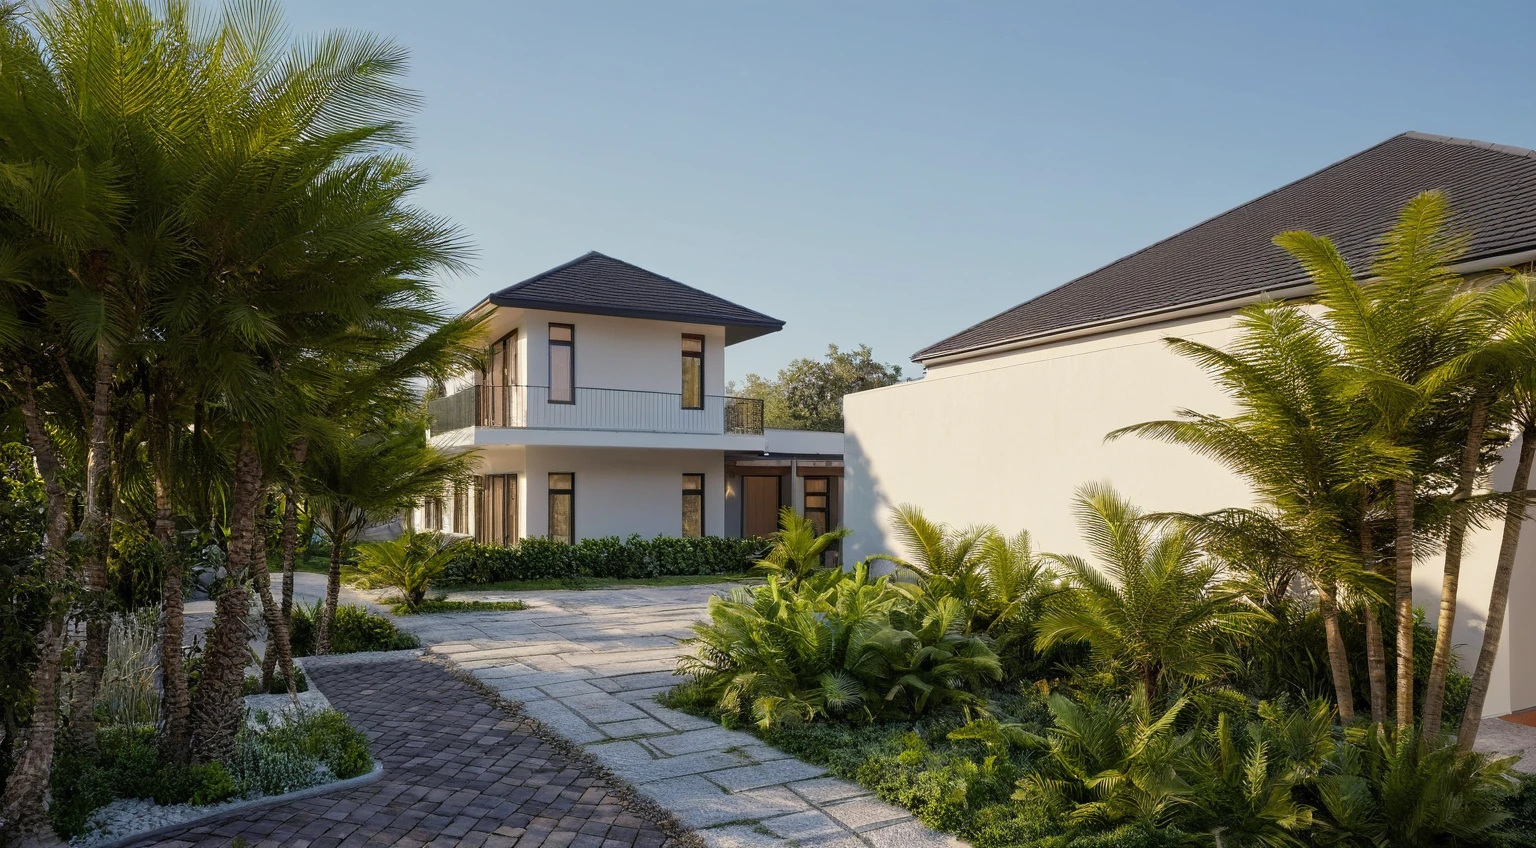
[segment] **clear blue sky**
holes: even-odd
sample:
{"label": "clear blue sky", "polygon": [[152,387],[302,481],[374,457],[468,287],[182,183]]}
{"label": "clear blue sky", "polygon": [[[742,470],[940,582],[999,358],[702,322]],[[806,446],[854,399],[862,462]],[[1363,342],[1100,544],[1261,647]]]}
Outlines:
{"label": "clear blue sky", "polygon": [[828,344],[871,344],[879,358],[909,367],[909,353],[1085,272],[1406,129],[1536,148],[1536,76],[1529,59],[1536,4],[1521,2],[1264,3],[776,2],[365,0],[289,0],[290,23],[298,33],[342,26],[390,35],[412,51],[411,84],[425,95],[415,152],[431,179],[419,202],[461,224],[478,248],[477,275],[443,281],[456,307],[594,248],[786,320],[786,331],[730,348],[728,377],[773,371],[795,356],[818,354]]}

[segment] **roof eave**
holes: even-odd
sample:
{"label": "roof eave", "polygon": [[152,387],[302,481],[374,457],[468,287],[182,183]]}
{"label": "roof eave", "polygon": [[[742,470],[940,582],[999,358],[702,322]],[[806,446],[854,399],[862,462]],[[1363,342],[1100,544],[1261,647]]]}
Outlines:
{"label": "roof eave", "polygon": [[[995,341],[950,349],[933,350],[933,346],[919,350],[910,357],[913,361],[924,366],[953,362],[1061,341],[1065,341],[1158,322],[1234,309],[1263,300],[1278,300],[1305,297],[1315,293],[1315,285],[1299,280],[1294,284],[1187,303]],[[1466,274],[1503,268],[1536,261],[1536,246],[1514,250],[1502,250],[1496,253],[1467,259],[1450,267],[1457,273]]]}
{"label": "roof eave", "polygon": [[732,319],[681,312],[619,307],[602,307],[585,304],[550,301],[532,298],[519,298],[502,294],[492,294],[486,300],[498,306],[561,312],[716,326],[727,328],[727,345],[783,330],[785,322],[764,315],[761,320],[747,319]]}

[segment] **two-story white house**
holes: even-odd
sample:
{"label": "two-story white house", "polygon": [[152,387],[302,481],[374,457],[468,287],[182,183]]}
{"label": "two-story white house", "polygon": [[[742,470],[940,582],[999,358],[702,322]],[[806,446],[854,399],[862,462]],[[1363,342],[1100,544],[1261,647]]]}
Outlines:
{"label": "two-story white house", "polygon": [[725,395],[725,356],[729,346],[780,330],[785,322],[606,255],[594,252],[492,294],[469,311],[485,320],[490,342],[483,370],[451,380],[444,396],[430,402],[432,444],[447,450],[476,450],[479,458],[476,483],[428,503],[412,517],[416,527],[470,535],[488,544],[511,544],[530,535],[568,540],[609,536],[765,536],[774,530],[778,509],[789,505],[829,527],[840,523],[842,434],[764,429],[762,401]]}

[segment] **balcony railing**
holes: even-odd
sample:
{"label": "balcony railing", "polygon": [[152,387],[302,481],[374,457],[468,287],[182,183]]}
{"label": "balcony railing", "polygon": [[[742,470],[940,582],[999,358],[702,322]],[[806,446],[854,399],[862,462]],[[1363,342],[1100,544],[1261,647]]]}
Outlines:
{"label": "balcony railing", "polygon": [[763,403],[760,399],[707,395],[702,408],[684,408],[682,394],[615,389],[575,388],[571,402],[551,401],[549,387],[477,385],[429,402],[433,432],[444,432],[471,427],[536,428],[708,434],[761,434],[763,430]]}

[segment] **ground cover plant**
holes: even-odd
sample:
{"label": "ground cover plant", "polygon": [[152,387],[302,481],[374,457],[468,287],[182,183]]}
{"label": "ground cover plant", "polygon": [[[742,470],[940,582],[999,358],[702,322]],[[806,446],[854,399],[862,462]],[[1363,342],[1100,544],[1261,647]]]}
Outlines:
{"label": "ground cover plant", "polygon": [[[330,652],[339,654],[374,651],[402,650],[419,647],[419,640],[410,633],[400,630],[388,616],[377,614],[360,605],[345,604],[337,607],[334,613]],[[311,605],[295,604],[292,614],[292,645],[295,656],[309,656],[315,653],[317,630],[317,623],[324,612],[323,601],[318,600]]]}
{"label": "ground cover plant", "polygon": [[529,608],[526,603],[518,600],[502,601],[455,600],[437,598],[423,600],[413,607],[403,604],[392,604],[391,611],[397,615],[432,614],[470,612],[522,611]]}

